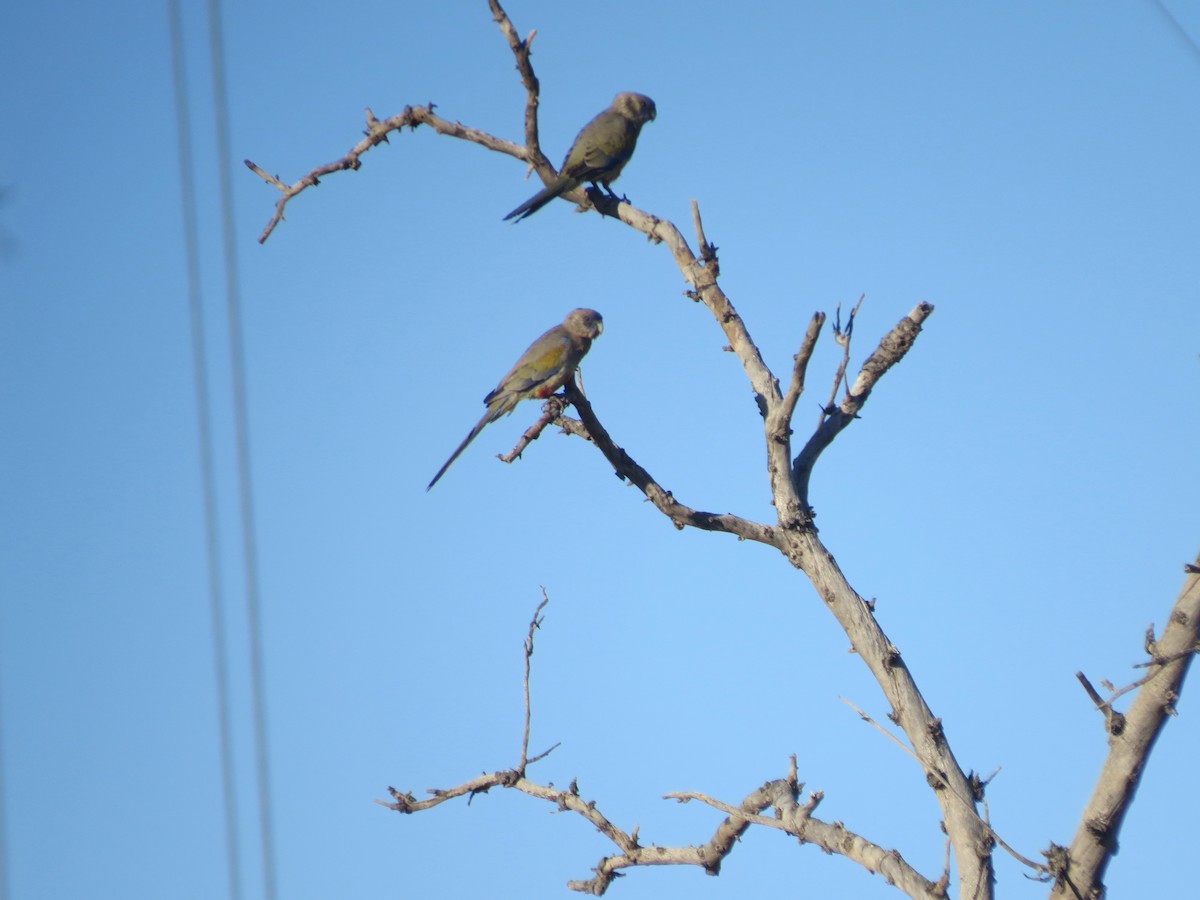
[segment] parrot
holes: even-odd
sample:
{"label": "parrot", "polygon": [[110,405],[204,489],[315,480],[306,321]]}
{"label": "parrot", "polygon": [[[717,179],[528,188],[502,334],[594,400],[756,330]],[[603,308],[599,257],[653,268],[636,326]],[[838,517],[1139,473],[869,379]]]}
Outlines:
{"label": "parrot", "polygon": [[586,124],[576,137],[555,179],[545,188],[504,217],[518,221],[531,215],[556,197],[586,182],[597,188],[602,184],[609,195],[615,197],[609,186],[617,178],[632,156],[643,123],[656,119],[656,105],[650,97],[636,92],[623,92],[616,95],[611,105]]}
{"label": "parrot", "polygon": [[488,409],[429,483],[425,491],[430,490],[486,425],[512,412],[521,399],[549,397],[570,379],[595,338],[603,332],[603,320],[600,313],[592,309],[579,308],[570,312],[561,323],[548,330],[530,345],[496,387],[483,399]]}

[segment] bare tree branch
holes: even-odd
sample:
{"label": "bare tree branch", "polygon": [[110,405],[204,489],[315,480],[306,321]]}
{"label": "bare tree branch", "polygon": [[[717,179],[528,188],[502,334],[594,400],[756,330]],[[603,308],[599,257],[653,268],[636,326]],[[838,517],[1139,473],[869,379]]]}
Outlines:
{"label": "bare tree branch", "polygon": [[[685,802],[695,799],[728,814],[723,827],[735,827],[740,823],[753,824],[781,830],[797,838],[802,843],[813,843],[828,853],[844,856],[873,873],[879,873],[911,898],[945,898],[948,881],[948,873],[936,883],[928,880],[909,864],[895,851],[884,848],[847,829],[841,822],[828,823],[811,815],[823,798],[823,791],[812,792],[804,805],[798,804],[798,795],[804,786],[797,781],[796,758],[792,755],[788,777],[767,783],[751,794],[737,808],[698,792],[671,792],[664,797]],[[762,816],[761,811],[774,806],[776,817]]]}
{"label": "bare tree branch", "polygon": [[752,540],[779,547],[778,531],[775,527],[755,522],[730,514],[718,514],[699,511],[677,502],[669,490],[665,489],[623,449],[615,444],[605,428],[599,421],[590,403],[571,381],[564,388],[571,404],[579,414],[586,435],[606,457],[619,477],[632,483],[679,529],[689,526],[708,531],[723,531],[737,536],[741,539]]}
{"label": "bare tree branch", "polygon": [[1103,878],[1107,865],[1117,850],[1119,831],[1133,798],[1151,751],[1168,717],[1173,714],[1186,674],[1200,643],[1200,554],[1194,563],[1184,566],[1187,574],[1159,641],[1149,643],[1150,669],[1124,715],[1124,727],[1115,733],[1110,726],[1109,751],[1069,848],[1052,845],[1045,853],[1057,879],[1051,897],[1095,897],[1103,895]]}
{"label": "bare tree branch", "polygon": [[[640,844],[637,827],[627,834],[600,811],[595,802],[582,800],[576,779],[564,791],[529,780],[525,775],[531,718],[530,685],[534,634],[541,625],[540,613],[549,601],[543,588],[543,599],[535,609],[523,647],[526,664],[523,680],[524,724],[518,768],[485,773],[448,789],[429,789],[430,799],[418,800],[413,794],[388,787],[391,801],[375,800],[381,805],[406,815],[426,810],[455,798],[486,793],[494,787],[510,788],[554,804],[560,810],[574,812],[586,819],[615,845],[618,851],[599,860],[590,879],[568,881],[569,889],[600,897],[625,869],[638,866],[693,865],[703,868],[708,875],[719,875],[722,863],[752,824],[785,831],[804,843],[813,843],[827,852],[842,855],[874,873],[880,873],[912,898],[940,900],[946,896],[948,873],[935,883],[922,876],[895,851],[890,851],[845,828],[841,822],[827,823],[811,815],[824,797],[821,791],[812,792],[807,802],[799,805],[798,796],[803,787],[798,781],[795,755],[791,756],[787,777],[766,783],[748,795],[737,808],[698,792],[670,792],[664,798],[686,802],[694,798],[728,814],[705,844],[670,846]],[[775,818],[760,815],[771,806],[776,810]],[[551,751],[527,760],[532,764]]]}
{"label": "bare tree branch", "polygon": [[797,457],[794,464],[797,489],[804,505],[808,507],[809,483],[813,469],[820,455],[832,442],[858,415],[874,387],[885,373],[905,356],[914,343],[923,323],[933,311],[934,306],[922,301],[888,333],[864,363],[852,386],[838,407],[826,409],[827,417],[815,431]]}
{"label": "bare tree branch", "polygon": [[794,358],[792,377],[788,389],[781,402],[778,415],[787,422],[792,422],[796,405],[804,389],[807,369],[818,338],[826,319],[825,313],[819,312],[813,314],[801,346]]}
{"label": "bare tree branch", "polygon": [[524,41],[520,40],[506,12],[496,0],[487,0],[494,18],[508,42],[516,60],[516,65],[527,93],[525,115],[525,142],[528,162],[538,170],[549,169],[551,173],[543,172],[544,177],[553,172],[552,168],[540,148],[538,118],[537,114],[540,94],[540,83],[533,70],[530,60],[530,46],[537,34],[536,30],[531,31]]}
{"label": "bare tree branch", "polygon": [[568,404],[564,394],[552,394],[543,405],[541,416],[523,433],[514,447],[506,453],[499,454],[497,458],[506,463],[511,463],[521,456],[528,444],[537,439],[547,426],[559,420],[562,416],[563,411]]}
{"label": "bare tree branch", "polygon": [[400,113],[383,120],[377,119],[369,107],[365,110],[367,126],[364,138],[339,159],[317,166],[293,184],[287,185],[277,176],[271,175],[247,158],[244,162],[247,167],[284,194],[277,202],[274,214],[258,238],[258,243],[263,244],[284,217],[284,209],[289,201],[308,188],[317,186],[321,177],[338,171],[359,169],[362,165],[361,156],[371,148],[388,141],[388,135],[407,127],[414,130],[420,125],[425,124],[442,134],[470,141],[497,152],[505,153],[519,159],[526,159],[525,147],[493,136],[485,132],[443,119],[434,113],[435,105],[430,103],[424,106],[407,106]]}
{"label": "bare tree branch", "polygon": [[833,329],[834,338],[836,343],[843,348],[843,353],[836,370],[830,392],[829,400],[821,410],[821,417],[818,421],[818,427],[835,404],[838,390],[844,379],[849,363],[854,321],[865,298],[865,294],[862,294],[849,314],[846,326],[843,328],[841,324],[841,306],[840,301],[837,307]]}
{"label": "bare tree branch", "polygon": [[821,543],[814,528],[794,528],[783,531],[788,543],[785,554],[804,571],[849,638],[853,649],[863,659],[893,708],[888,716],[905,732],[943,814],[943,824],[954,847],[958,867],[959,897],[981,900],[993,896],[992,836],[972,804],[978,801],[978,788],[959,766],[944,733],[941,722],[929,708],[898,651],[876,621],[869,605],[849,584],[830,551]]}
{"label": "bare tree branch", "polygon": [[543,586],[542,591],[542,600],[535,609],[529,625],[528,633],[523,646],[525,660],[523,682],[524,712],[524,727],[519,760],[516,770],[523,776],[526,770],[528,759],[528,750],[531,722],[530,683],[531,661],[534,649],[534,638],[536,630],[541,626],[542,620],[539,615],[549,602],[549,598]]}
{"label": "bare tree branch", "polygon": [[[806,572],[892,704],[892,717],[906,734],[942,809],[944,824],[959,861],[960,895],[982,900],[993,896],[992,831],[975,810],[979,789],[957,763],[938,718],[930,710],[898,652],[877,623],[868,604],[854,591],[804,513],[790,477],[771,480],[780,524],[775,527],[729,515],[721,516],[698,512],[679,503],[609,437],[587,400],[567,386],[568,395],[589,435],[620,476],[633,482],[678,527],[691,526],[709,530],[727,531],[777,547],[796,566]],[[887,335],[865,363],[845,399],[809,443],[806,477],[820,452],[852,421],[883,374],[906,354],[933,306],[922,302]],[[778,460],[777,446],[787,453],[789,431],[779,418],[784,401],[772,376],[773,391],[763,398],[767,411],[768,467],[788,465]]]}
{"label": "bare tree branch", "polygon": [[[1017,861],[1034,870],[1039,878],[1047,873],[1047,867],[1019,853],[1000,837],[992,827],[985,816],[979,816],[980,821],[988,830],[994,840]],[[874,727],[912,758],[918,759],[907,745],[847,698],[839,697],[842,701],[856,711],[863,720]],[[981,796],[983,789],[991,778],[982,779],[972,775],[971,781],[980,785],[974,794]],[[966,797],[960,798],[967,807],[974,809],[974,802]]]}

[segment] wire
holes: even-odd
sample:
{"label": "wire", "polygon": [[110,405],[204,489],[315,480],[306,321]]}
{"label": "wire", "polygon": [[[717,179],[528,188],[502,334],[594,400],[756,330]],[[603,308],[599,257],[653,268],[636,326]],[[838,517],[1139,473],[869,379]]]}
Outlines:
{"label": "wire", "polygon": [[[8,858],[7,849],[7,827],[6,823],[7,801],[6,784],[4,774],[4,759],[3,750],[4,744],[3,713],[2,704],[0,704],[0,900],[9,900],[10,895]],[[0,700],[3,693],[3,683],[0,681]]]}
{"label": "wire", "polygon": [[187,95],[183,29],[179,0],[167,0],[178,138],[183,226],[185,243],[193,366],[206,540],[209,596],[219,722],[218,727],[223,790],[227,867],[230,900],[241,898],[241,870],[237,816],[237,801],[232,742],[232,728],[223,594],[219,557],[219,541],[207,365],[207,357],[199,263],[194,168],[191,151],[190,114]]}
{"label": "wire", "polygon": [[1171,27],[1174,32],[1184,43],[1190,52],[1196,59],[1200,60],[1200,46],[1166,5],[1160,0],[1152,0],[1153,4]]}
{"label": "wire", "polygon": [[260,827],[264,899],[276,899],[274,848],[270,778],[258,571],[248,429],[243,341],[234,221],[227,93],[224,60],[220,0],[209,0],[209,40],[221,203],[226,298],[229,336],[245,583],[257,781],[258,813]]}

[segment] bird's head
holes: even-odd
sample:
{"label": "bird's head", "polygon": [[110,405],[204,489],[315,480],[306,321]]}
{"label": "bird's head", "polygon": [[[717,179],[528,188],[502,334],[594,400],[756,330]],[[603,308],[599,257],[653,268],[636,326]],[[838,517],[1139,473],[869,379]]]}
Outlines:
{"label": "bird's head", "polygon": [[563,327],[570,334],[579,338],[585,338],[591,342],[603,332],[603,319],[600,313],[592,309],[580,308],[571,311],[564,320]]}
{"label": "bird's head", "polygon": [[653,100],[646,95],[634,92],[622,92],[615,97],[611,107],[625,117],[640,124],[649,121],[653,121],[656,117],[656,106]]}

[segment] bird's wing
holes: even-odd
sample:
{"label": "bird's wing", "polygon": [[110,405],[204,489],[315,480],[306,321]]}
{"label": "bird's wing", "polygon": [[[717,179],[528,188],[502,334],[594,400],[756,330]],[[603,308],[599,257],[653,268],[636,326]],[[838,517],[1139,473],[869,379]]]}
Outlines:
{"label": "bird's wing", "polygon": [[571,340],[561,325],[551,329],[541,336],[525,351],[517,362],[485,400],[487,404],[497,406],[497,416],[511,411],[519,400],[533,396],[546,396],[537,389],[548,386],[551,392],[561,385],[561,380],[557,380],[567,364],[570,354]]}
{"label": "bird's wing", "polygon": [[580,182],[600,180],[611,174],[620,170],[632,154],[633,145],[636,140],[636,130],[627,118],[612,110],[606,110],[598,115],[581,132],[564,162],[562,171]]}

